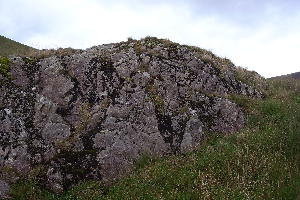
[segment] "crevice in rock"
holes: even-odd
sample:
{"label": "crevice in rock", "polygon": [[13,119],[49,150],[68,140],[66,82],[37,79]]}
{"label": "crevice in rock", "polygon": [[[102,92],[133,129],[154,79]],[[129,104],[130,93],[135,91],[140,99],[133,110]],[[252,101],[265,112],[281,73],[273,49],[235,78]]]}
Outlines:
{"label": "crevice in rock", "polygon": [[90,66],[87,72],[85,72],[86,78],[87,76],[88,84],[86,81],[85,85],[90,85],[91,89],[89,89],[88,93],[86,98],[90,104],[94,104],[98,103],[99,99],[98,97],[97,99],[97,93],[96,95],[97,87],[97,77],[98,67],[99,61],[97,57],[93,58],[92,58],[89,63]]}
{"label": "crevice in rock", "polygon": [[172,153],[176,154],[180,152],[180,145],[183,139],[184,131],[186,126],[187,120],[180,120],[179,125],[181,127],[180,130],[174,130],[172,126],[172,117],[168,115],[164,115],[160,113],[156,112],[157,121],[158,125],[158,129],[163,138],[165,142],[166,143],[170,144],[171,149]]}
{"label": "crevice in rock", "polygon": [[[72,83],[75,85],[64,95],[68,96],[71,95],[71,99],[69,101],[67,106],[65,107],[58,107],[56,111],[56,113],[60,115],[64,118],[69,115],[70,115],[72,110],[74,107],[76,102],[80,96],[83,96],[83,94],[80,88],[80,84],[78,80],[74,77],[70,75],[67,69],[67,64],[63,62],[60,64],[63,66],[64,70],[62,70],[62,74],[72,81]],[[74,128],[73,126],[72,128]]]}
{"label": "crevice in rock", "polygon": [[204,126],[203,126],[206,131],[210,130],[213,127],[214,123],[215,116],[211,115],[213,114],[208,112],[211,110],[211,105],[213,105],[213,99],[211,98],[209,98],[209,103],[208,103],[201,101],[196,101],[198,102],[193,101],[189,101],[189,102],[191,109],[196,110],[197,112],[198,119],[206,125]]}
{"label": "crevice in rock", "polygon": [[30,154],[30,158],[33,165],[36,161],[34,159],[36,155],[41,155],[46,150],[41,146],[37,146],[33,144],[33,141],[36,140],[41,141],[41,145],[44,142],[40,132],[34,125],[34,121],[36,97],[37,93],[32,91],[32,88],[37,86],[39,80],[40,70],[39,72],[40,66],[38,63],[36,59],[23,58],[25,64],[23,68],[26,73],[27,77],[29,80],[29,85],[25,92],[23,93],[23,97],[24,101],[22,107],[22,117],[24,121],[23,121],[27,134],[26,143],[29,148],[28,149],[28,153]]}
{"label": "crevice in rock", "polygon": [[54,168],[56,171],[60,172],[63,180],[62,185],[64,190],[69,189],[74,184],[84,180],[101,180],[102,178],[100,171],[100,166],[96,158],[97,154],[97,150],[93,149],[88,150],[76,151],[62,151],[53,159],[47,164]]}

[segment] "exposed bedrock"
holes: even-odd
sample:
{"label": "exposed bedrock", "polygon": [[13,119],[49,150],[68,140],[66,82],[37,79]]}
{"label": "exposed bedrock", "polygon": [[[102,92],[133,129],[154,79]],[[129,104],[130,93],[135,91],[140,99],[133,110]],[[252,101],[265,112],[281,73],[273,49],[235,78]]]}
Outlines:
{"label": "exposed bedrock", "polygon": [[238,130],[244,126],[244,114],[238,105],[228,99],[228,95],[243,95],[256,98],[262,96],[258,90],[238,80],[234,72],[235,65],[230,63],[222,69],[213,63],[203,59],[195,49],[153,38],[99,46],[82,51],[76,51],[68,55],[54,55],[44,58],[28,58],[12,57],[10,65],[11,79],[0,75],[0,196],[5,197],[10,185],[21,178],[33,178],[48,188],[56,192],[61,192],[80,181],[92,179],[110,182],[128,173],[132,168],[135,161],[142,155],[160,156],[188,152],[198,146],[208,132],[230,133]]}

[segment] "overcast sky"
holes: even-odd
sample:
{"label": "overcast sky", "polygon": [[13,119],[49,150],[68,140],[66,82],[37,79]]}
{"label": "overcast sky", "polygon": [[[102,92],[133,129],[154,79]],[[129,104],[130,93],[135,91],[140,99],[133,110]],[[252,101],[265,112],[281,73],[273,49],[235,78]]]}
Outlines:
{"label": "overcast sky", "polygon": [[147,36],[154,36],[160,38],[167,38],[175,42],[197,46],[213,51],[217,55],[231,59],[235,64],[256,71],[262,75],[268,77],[300,71],[300,0],[148,0],[56,0],[0,0],[0,34],[36,48],[55,48],[62,47],[85,48],[106,43],[117,42],[125,40],[129,37],[136,39]]}

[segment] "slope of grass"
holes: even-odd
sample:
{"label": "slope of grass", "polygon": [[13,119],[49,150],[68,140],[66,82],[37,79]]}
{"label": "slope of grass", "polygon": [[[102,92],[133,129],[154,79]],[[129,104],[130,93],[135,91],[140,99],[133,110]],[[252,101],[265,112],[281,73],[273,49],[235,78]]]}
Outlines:
{"label": "slope of grass", "polygon": [[30,53],[35,51],[36,49],[33,48],[22,44],[18,42],[14,41],[3,36],[0,36],[0,56],[18,55],[27,55]]}

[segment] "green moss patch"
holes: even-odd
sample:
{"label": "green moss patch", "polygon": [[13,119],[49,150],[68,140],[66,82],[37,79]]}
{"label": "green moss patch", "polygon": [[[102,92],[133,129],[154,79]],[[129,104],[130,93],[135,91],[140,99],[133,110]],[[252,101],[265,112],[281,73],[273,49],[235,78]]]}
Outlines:
{"label": "green moss patch", "polygon": [[0,74],[6,78],[9,79],[11,79],[10,68],[10,60],[6,57],[0,57]]}

